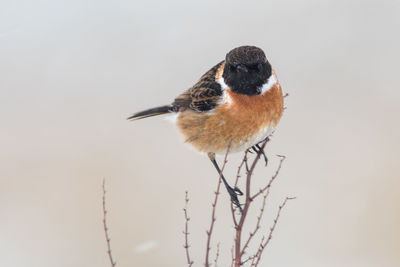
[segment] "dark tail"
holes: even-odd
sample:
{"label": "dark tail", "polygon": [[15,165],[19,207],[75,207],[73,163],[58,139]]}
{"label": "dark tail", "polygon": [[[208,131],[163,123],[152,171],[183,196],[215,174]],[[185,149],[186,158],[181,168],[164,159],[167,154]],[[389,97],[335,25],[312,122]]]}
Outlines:
{"label": "dark tail", "polygon": [[137,120],[149,117],[155,116],[172,112],[172,106],[168,105],[164,105],[166,106],[162,106],[146,110],[136,113],[126,119],[130,120]]}

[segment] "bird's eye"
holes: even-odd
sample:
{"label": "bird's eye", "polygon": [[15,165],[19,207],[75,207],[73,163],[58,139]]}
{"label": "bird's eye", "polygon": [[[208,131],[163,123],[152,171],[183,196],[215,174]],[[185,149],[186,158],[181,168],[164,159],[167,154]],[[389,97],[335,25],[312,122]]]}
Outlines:
{"label": "bird's eye", "polygon": [[261,64],[252,64],[254,65],[250,65],[249,68],[248,66],[249,70],[257,72],[261,71],[260,70],[259,65]]}
{"label": "bird's eye", "polygon": [[229,65],[229,71],[231,72],[235,72],[236,71],[236,67],[232,65]]}

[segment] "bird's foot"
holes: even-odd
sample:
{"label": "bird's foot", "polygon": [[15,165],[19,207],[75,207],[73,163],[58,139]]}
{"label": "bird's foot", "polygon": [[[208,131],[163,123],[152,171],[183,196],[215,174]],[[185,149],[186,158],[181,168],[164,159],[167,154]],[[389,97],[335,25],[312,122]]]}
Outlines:
{"label": "bird's foot", "polygon": [[261,153],[263,155],[265,163],[265,166],[269,165],[268,164],[268,159],[264,151],[261,146],[260,146],[257,144],[252,147],[251,148],[252,150],[258,154]]}
{"label": "bird's foot", "polygon": [[231,200],[235,207],[237,207],[242,213],[242,208],[240,203],[238,199],[238,196],[242,196],[243,194],[243,192],[238,188],[237,187],[233,188],[229,186],[228,185],[227,190],[231,198]]}

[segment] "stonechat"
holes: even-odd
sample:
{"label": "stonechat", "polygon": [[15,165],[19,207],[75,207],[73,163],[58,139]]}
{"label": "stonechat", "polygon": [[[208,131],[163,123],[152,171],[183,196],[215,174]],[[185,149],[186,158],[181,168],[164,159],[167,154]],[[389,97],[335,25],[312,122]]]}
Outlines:
{"label": "stonechat", "polygon": [[[197,83],[178,96],[171,104],[142,111],[134,114],[127,119],[136,120],[163,114],[170,114],[174,116],[175,122],[185,141],[190,144],[198,151],[206,153],[219,173],[220,169],[215,159],[215,154],[225,154],[229,145],[230,152],[253,149],[259,153],[260,149],[259,143],[269,137],[280,120],[284,109],[283,105],[284,99],[281,88],[274,70],[261,49],[254,46],[243,46],[232,49],[227,55],[225,59],[216,65],[203,75]],[[227,182],[223,174],[221,177],[234,204],[241,209],[237,196],[243,193],[237,188],[232,188]]]}

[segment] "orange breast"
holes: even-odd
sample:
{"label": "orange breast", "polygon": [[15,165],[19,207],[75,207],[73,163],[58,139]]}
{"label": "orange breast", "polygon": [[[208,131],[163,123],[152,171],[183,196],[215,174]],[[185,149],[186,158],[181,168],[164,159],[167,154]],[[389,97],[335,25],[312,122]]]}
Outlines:
{"label": "orange breast", "polygon": [[228,94],[231,101],[220,105],[216,108],[214,112],[199,113],[189,110],[180,113],[177,120],[177,126],[187,142],[194,146],[198,150],[204,152],[218,152],[226,150],[229,143],[232,139],[231,149],[236,150],[250,139],[268,126],[274,127],[278,124],[283,112],[283,97],[280,85],[277,83],[269,90],[262,95],[250,96],[235,93],[229,90],[224,91]]}

